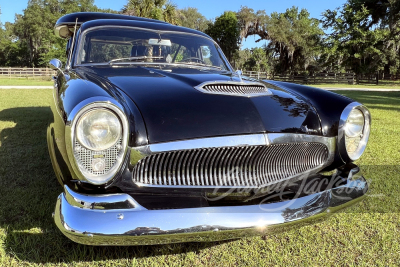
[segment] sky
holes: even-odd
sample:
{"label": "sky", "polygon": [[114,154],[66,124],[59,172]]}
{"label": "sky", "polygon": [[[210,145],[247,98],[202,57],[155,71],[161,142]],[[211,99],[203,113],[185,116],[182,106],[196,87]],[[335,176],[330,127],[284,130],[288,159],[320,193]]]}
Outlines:
{"label": "sky", "polygon": [[[242,0],[171,0],[181,9],[187,7],[194,7],[209,20],[219,16],[225,11],[238,11],[241,6],[247,6],[256,10],[265,10],[267,14],[274,12],[284,13],[287,8],[294,6],[301,8],[306,8],[313,18],[320,19],[323,12],[328,9],[334,9],[343,5],[347,0],[252,0],[250,1]],[[0,20],[2,23],[9,22],[14,22],[15,13],[21,14],[26,7],[29,0],[0,0],[1,14]],[[128,0],[95,0],[95,5],[101,8],[109,8],[115,10],[121,10]],[[243,48],[249,48],[262,46],[266,41],[255,42],[256,37],[248,37],[243,44]]]}

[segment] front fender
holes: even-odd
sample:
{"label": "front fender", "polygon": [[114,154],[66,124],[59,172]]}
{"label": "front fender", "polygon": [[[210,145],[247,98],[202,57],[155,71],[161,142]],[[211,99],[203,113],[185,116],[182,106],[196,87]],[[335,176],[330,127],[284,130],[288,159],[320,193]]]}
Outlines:
{"label": "front fender", "polygon": [[338,131],[340,118],[341,114],[346,106],[354,101],[354,100],[338,94],[325,90],[313,87],[290,83],[286,82],[272,81],[265,81],[272,84],[273,84],[286,90],[292,93],[297,95],[306,101],[314,107],[318,113],[321,121],[322,132],[323,136],[329,137],[333,137],[338,135]]}
{"label": "front fender", "polygon": [[127,97],[116,89],[111,86],[94,79],[89,80],[87,77],[83,77],[74,72],[64,73],[59,72],[53,93],[54,100],[51,107],[54,118],[54,122],[48,131],[49,152],[52,157],[53,163],[53,167],[61,184],[66,184],[74,188],[76,185],[76,178],[78,176],[71,163],[73,160],[68,152],[70,144],[69,140],[66,136],[66,129],[80,109],[96,101],[106,102],[110,102],[119,107],[123,112],[127,118],[129,127],[128,138],[128,146],[138,146],[147,144],[147,133],[143,119],[136,105]]}

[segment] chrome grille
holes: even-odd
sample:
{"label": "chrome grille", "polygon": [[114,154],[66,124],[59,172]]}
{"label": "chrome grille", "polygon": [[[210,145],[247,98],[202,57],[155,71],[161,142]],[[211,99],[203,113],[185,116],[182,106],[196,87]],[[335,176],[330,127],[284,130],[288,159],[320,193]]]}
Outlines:
{"label": "chrome grille", "polygon": [[169,186],[222,186],[235,187],[254,186],[254,187],[272,184],[317,168],[322,166],[327,162],[329,153],[328,149],[323,143],[304,142],[306,143],[275,144],[271,145],[225,147],[217,148],[207,148],[184,150],[158,153],[150,155],[140,160],[135,166],[133,172],[133,178],[134,182],[148,185]]}
{"label": "chrome grille", "polygon": [[207,85],[203,87],[203,88],[208,91],[213,92],[219,92],[237,94],[252,94],[263,93],[267,90],[264,86],[250,85]]}
{"label": "chrome grille", "polygon": [[[115,145],[110,148],[106,150],[100,151],[94,151],[87,149],[81,145],[78,141],[75,141],[74,151],[75,155],[78,165],[86,171],[92,174],[97,175],[102,175],[107,173],[114,165],[116,161],[119,154],[123,152],[121,148],[122,140],[121,138]],[[105,168],[102,172],[97,172],[92,169],[92,160],[97,157],[103,158],[105,161]]]}
{"label": "chrome grille", "polygon": [[196,89],[205,93],[216,94],[232,95],[241,96],[253,96],[266,95],[270,95],[271,93],[265,85],[261,83],[247,82],[208,82],[195,87]]}

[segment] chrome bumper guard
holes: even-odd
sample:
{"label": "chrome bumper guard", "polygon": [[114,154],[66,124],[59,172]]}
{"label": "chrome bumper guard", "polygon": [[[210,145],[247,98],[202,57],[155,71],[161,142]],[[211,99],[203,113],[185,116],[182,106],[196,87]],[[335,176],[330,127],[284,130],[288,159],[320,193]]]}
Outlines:
{"label": "chrome bumper guard", "polygon": [[233,239],[257,235],[263,235],[289,229],[293,226],[297,227],[317,221],[341,209],[351,205],[363,198],[368,189],[368,184],[357,169],[351,170],[345,184],[328,190],[292,200],[266,204],[243,206],[212,207],[164,210],[149,210],[139,205],[131,196],[124,194],[102,195],[89,196],[76,193],[65,186],[65,192],[58,197],[54,217],[57,227],[70,239],[78,243],[89,245],[148,245],[187,242],[204,242]]}

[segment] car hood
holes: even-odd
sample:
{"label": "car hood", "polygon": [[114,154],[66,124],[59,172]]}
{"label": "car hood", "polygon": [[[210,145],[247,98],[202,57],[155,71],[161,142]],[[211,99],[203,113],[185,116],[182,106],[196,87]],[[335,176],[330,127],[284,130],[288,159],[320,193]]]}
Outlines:
{"label": "car hood", "polygon": [[273,85],[264,82],[273,94],[265,96],[249,97],[209,94],[199,91],[193,88],[206,81],[237,81],[238,77],[232,77],[232,73],[192,68],[171,68],[164,70],[149,67],[133,66],[95,66],[82,68],[81,72],[89,72],[93,74],[85,77],[103,77],[116,87],[125,92],[138,107],[143,117],[147,129],[149,143],[154,143],[217,136],[260,133],[291,133],[322,134],[318,115],[313,107],[303,99]]}

